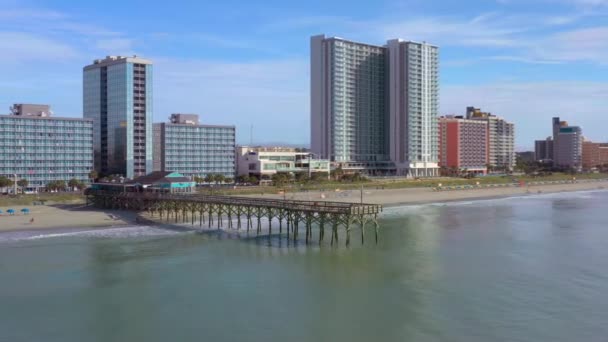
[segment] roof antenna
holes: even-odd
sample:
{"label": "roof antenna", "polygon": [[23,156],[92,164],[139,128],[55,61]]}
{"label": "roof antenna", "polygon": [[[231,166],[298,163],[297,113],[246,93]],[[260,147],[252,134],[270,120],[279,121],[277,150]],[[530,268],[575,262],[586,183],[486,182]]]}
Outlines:
{"label": "roof antenna", "polygon": [[250,128],[250,146],[253,146],[253,125],[251,125]]}

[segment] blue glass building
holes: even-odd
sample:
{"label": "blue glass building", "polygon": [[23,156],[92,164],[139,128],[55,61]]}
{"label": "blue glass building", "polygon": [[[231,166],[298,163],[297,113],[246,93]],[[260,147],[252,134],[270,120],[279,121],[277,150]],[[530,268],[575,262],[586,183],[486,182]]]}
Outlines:
{"label": "blue glass building", "polygon": [[83,117],[93,119],[93,132],[95,168],[101,175],[118,174],[123,175],[130,179],[150,173],[153,168],[152,129],[153,112],[152,103],[152,65],[151,61],[137,57],[108,56],[104,59],[95,60],[93,64],[84,67],[83,74]]}
{"label": "blue glass building", "polygon": [[11,179],[27,179],[29,188],[39,189],[46,186],[49,182],[61,180],[67,182],[72,179],[76,179],[84,183],[88,183],[89,173],[93,168],[93,122],[89,119],[63,118],[44,116],[0,115],[0,174]]}

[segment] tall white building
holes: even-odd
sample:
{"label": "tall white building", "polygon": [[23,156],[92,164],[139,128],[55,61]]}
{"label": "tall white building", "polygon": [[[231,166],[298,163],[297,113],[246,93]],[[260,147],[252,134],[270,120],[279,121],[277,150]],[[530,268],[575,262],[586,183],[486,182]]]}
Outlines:
{"label": "tall white building", "polygon": [[415,177],[439,176],[438,155],[438,67],[438,47],[424,43],[407,42],[396,39],[388,41],[389,73],[389,107],[390,119],[389,123],[390,157],[395,164],[397,174]]}
{"label": "tall white building", "polygon": [[354,42],[339,38],[327,38],[323,35],[311,37],[311,151],[321,158],[328,159],[347,170],[355,170],[375,174],[396,174],[416,177],[438,175],[438,136],[437,129],[438,85],[438,48],[427,44],[390,40],[386,46],[377,46]]}

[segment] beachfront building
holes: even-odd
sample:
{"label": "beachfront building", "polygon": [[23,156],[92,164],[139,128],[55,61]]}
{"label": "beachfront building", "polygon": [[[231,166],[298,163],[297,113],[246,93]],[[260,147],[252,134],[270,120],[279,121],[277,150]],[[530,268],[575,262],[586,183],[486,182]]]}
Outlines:
{"label": "beachfront building", "polygon": [[219,174],[227,178],[234,178],[236,165],[235,158],[235,126],[203,125],[199,124],[198,114],[172,114],[169,123],[155,123],[153,129],[154,155],[154,163],[153,167],[155,171],[170,171],[177,172],[185,176],[193,177],[195,176],[203,178],[211,174],[215,175]]}
{"label": "beachfront building", "polygon": [[482,112],[479,108],[467,107],[467,113],[466,118],[470,120],[477,120],[485,122],[488,127],[488,163],[491,168],[502,170],[513,170],[516,162],[515,145],[515,129],[514,124],[488,112]]}
{"label": "beachfront building", "polygon": [[26,115],[0,115],[0,175],[17,180],[25,179],[28,183],[27,188],[36,191],[47,186],[50,182],[59,181],[69,182],[73,178],[85,184],[89,182],[89,174],[93,167],[93,123],[90,119],[55,117],[50,116],[50,111],[31,112]]}
{"label": "beachfront building", "polygon": [[437,121],[438,95],[438,48],[430,44],[391,40],[384,46],[379,46],[355,42],[335,37],[327,38],[323,35],[311,37],[311,151],[320,158],[329,160],[346,171],[357,171],[373,174],[393,174],[417,177],[438,175],[438,144]]}
{"label": "beachfront building", "polygon": [[304,152],[296,148],[284,147],[258,147],[240,146],[236,148],[237,154],[237,173],[240,177],[244,175],[257,177],[260,179],[265,178],[269,178],[274,174],[284,172],[293,174],[302,172],[311,174],[321,172],[325,174],[329,177],[330,169],[330,161],[326,159],[318,159],[310,152]]}
{"label": "beachfront building", "polygon": [[416,177],[430,177],[439,175],[439,150],[438,146],[439,140],[437,120],[438,112],[439,71],[438,66],[439,51],[438,46],[395,39],[387,41],[387,49],[389,62],[388,69],[389,92],[388,96],[389,106],[389,151],[391,160],[395,165],[397,175]]}
{"label": "beachfront building", "polygon": [[139,57],[108,56],[104,59],[95,60],[92,64],[84,67],[83,74],[83,117],[93,119],[94,153],[95,169],[102,175],[120,174],[130,179],[150,173],[153,167],[152,134],[152,122],[153,118],[152,105],[152,62]]}
{"label": "beachfront building", "polygon": [[553,141],[552,137],[548,137],[544,140],[535,140],[535,160],[542,162],[553,162]]}
{"label": "beachfront building", "polygon": [[554,152],[553,160],[555,167],[566,169],[571,169],[579,171],[582,169],[582,158],[583,140],[582,129],[578,126],[571,126],[565,121],[560,121],[560,117],[554,117],[552,121],[553,130]]}
{"label": "beachfront building", "polygon": [[128,182],[127,184],[135,185],[141,187],[142,191],[150,192],[171,193],[191,193],[195,192],[196,183],[190,178],[177,172],[167,171],[155,171],[147,175],[138,177]]}
{"label": "beachfront building", "polygon": [[608,143],[597,143],[589,141],[584,141],[582,148],[582,168],[585,170],[590,170],[602,167],[608,166]]}
{"label": "beachfront building", "polygon": [[461,116],[444,116],[439,119],[439,164],[444,174],[449,175],[466,173],[477,174],[487,174],[488,152],[488,126],[485,122],[478,120],[470,120],[466,119]]}

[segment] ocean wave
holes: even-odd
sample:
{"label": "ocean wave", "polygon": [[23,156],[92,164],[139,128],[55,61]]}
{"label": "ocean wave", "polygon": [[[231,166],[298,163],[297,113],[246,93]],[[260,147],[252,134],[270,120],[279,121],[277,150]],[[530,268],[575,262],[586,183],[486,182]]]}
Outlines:
{"label": "ocean wave", "polygon": [[35,231],[16,231],[0,233],[0,243],[5,242],[32,241],[46,239],[73,237],[113,238],[128,238],[143,237],[166,236],[181,234],[186,233],[180,231],[170,230],[149,226],[128,226],[130,227],[108,228],[89,229],[75,230],[55,230],[43,231],[39,230]]}
{"label": "ocean wave", "polygon": [[593,190],[570,191],[546,193],[538,193],[532,192],[528,194],[517,195],[495,198],[488,198],[466,199],[451,201],[426,203],[422,204],[410,204],[386,207],[380,217],[389,218],[406,214],[409,212],[417,212],[424,213],[424,210],[428,210],[433,208],[442,207],[492,206],[502,202],[523,201],[533,201],[559,199],[591,199],[595,198],[600,194],[607,194],[608,190],[604,189],[591,189]]}

